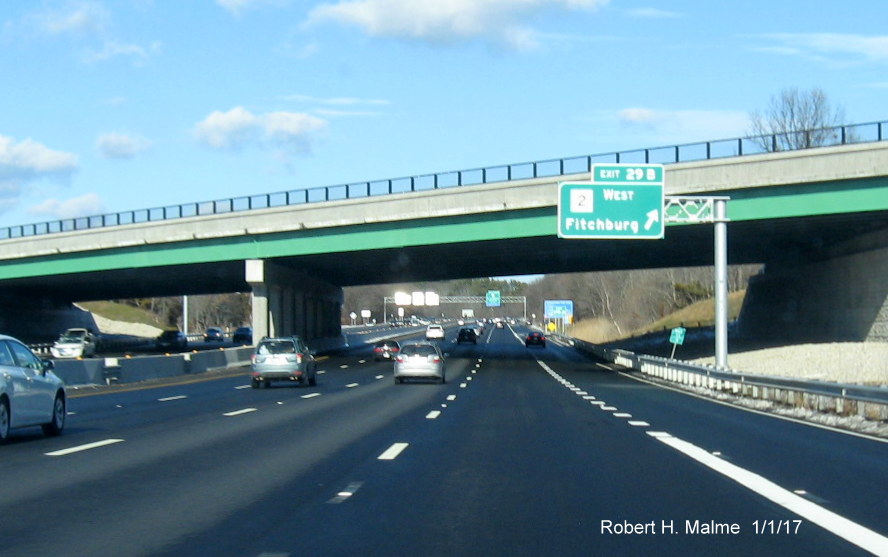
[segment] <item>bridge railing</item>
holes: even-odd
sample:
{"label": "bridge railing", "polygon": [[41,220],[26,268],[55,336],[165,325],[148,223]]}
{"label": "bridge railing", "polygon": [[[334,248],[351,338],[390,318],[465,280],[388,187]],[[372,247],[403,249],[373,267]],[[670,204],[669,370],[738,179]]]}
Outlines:
{"label": "bridge railing", "polygon": [[670,164],[837,145],[884,141],[887,122],[882,121],[811,130],[692,143],[502,165],[421,175],[252,195],[209,201],[188,203],[5,227],[0,229],[0,240],[19,238],[65,232],[245,211],[339,200],[476,185],[525,179],[541,178],[589,172],[594,163],[625,163]]}

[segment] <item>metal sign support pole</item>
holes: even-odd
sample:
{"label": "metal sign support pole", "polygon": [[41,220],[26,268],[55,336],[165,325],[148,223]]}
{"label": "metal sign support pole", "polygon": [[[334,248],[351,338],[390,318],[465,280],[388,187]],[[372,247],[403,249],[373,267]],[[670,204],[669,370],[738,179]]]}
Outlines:
{"label": "metal sign support pole", "polygon": [[727,369],[728,337],[728,320],[727,239],[727,204],[730,197],[703,196],[699,197],[689,196],[667,196],[665,200],[664,219],[666,223],[680,223],[691,224],[714,223],[714,261],[715,331],[715,350],[716,368]]}
{"label": "metal sign support pole", "polygon": [[728,320],[728,288],[727,265],[727,230],[726,199],[716,199],[714,209],[715,281],[715,316],[716,368],[727,369],[728,338],[727,324]]}

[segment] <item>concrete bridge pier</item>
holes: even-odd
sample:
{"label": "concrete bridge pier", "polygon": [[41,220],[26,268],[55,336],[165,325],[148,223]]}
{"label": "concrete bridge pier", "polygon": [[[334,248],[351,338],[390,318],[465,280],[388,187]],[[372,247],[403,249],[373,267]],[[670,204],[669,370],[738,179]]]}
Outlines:
{"label": "concrete bridge pier", "polygon": [[738,336],[765,341],[787,342],[888,342],[888,230],[860,236],[840,245],[825,249],[802,260],[766,263],[764,273],[754,277],[750,281],[745,301],[738,320]]}
{"label": "concrete bridge pier", "polygon": [[245,261],[245,278],[252,288],[252,321],[254,340],[269,336],[282,336],[297,335],[304,339],[314,350],[327,350],[344,346],[340,323],[341,308],[343,303],[343,293],[342,289],[293,269],[267,260],[252,259]]}

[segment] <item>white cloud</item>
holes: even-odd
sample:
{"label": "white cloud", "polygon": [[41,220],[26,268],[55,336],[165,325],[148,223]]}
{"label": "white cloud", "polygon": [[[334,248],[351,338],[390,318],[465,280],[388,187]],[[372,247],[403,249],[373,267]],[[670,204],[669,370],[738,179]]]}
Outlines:
{"label": "white cloud", "polygon": [[515,49],[526,49],[536,46],[536,32],[529,24],[535,13],[542,9],[549,8],[574,10],[581,9],[591,10],[607,4],[610,0],[450,0],[446,2],[419,2],[415,0],[343,0],[336,3],[324,3],[312,9],[308,18],[308,25],[329,22],[357,26],[370,36],[415,40],[446,44],[469,40],[492,40]]}
{"label": "white cloud", "polygon": [[126,44],[113,41],[106,41],[100,50],[87,50],[83,58],[85,62],[90,63],[105,61],[115,57],[121,56],[130,57],[137,63],[141,63],[153,56],[160,54],[162,47],[162,43],[156,41],[146,47],[135,44]]}
{"label": "white cloud", "polygon": [[29,214],[43,216],[48,216],[57,219],[67,219],[100,214],[105,212],[104,206],[100,196],[94,193],[90,193],[79,197],[65,200],[53,199],[48,199],[43,202],[28,209]]}
{"label": "white cloud", "polygon": [[675,12],[654,8],[637,8],[629,11],[630,15],[635,17],[656,19],[673,18],[679,17],[679,15]]}
{"label": "white cloud", "polygon": [[253,8],[262,4],[281,4],[286,0],[216,0],[216,4],[234,15],[239,16],[245,11]]}
{"label": "white cloud", "polygon": [[33,14],[29,18],[40,30],[51,35],[91,35],[104,33],[110,25],[111,17],[106,8],[97,2],[85,1],[70,1],[55,9],[47,9]]}
{"label": "white cloud", "polygon": [[78,167],[78,158],[72,154],[54,150],[30,139],[17,142],[12,138],[0,135],[0,212],[17,204],[25,189],[28,185],[47,179],[66,181]]}
{"label": "white cloud", "polygon": [[683,142],[700,138],[708,139],[737,137],[745,135],[749,124],[749,113],[736,111],[702,110],[657,110],[646,108],[634,107],[620,110],[617,114],[618,121],[624,129],[635,129],[647,136],[656,136],[660,142]]}
{"label": "white cloud", "polygon": [[258,135],[261,127],[260,119],[242,107],[236,107],[226,112],[214,111],[195,127],[195,132],[198,140],[208,146],[218,149],[233,149],[240,148]]}
{"label": "white cloud", "polygon": [[878,36],[867,36],[850,34],[828,33],[794,34],[790,33],[767,34],[762,37],[778,42],[777,46],[765,47],[765,50],[823,59],[830,62],[838,62],[863,59],[867,61],[881,63],[888,62],[888,35]]}
{"label": "white cloud", "polygon": [[385,107],[391,105],[390,101],[382,99],[368,99],[352,97],[315,97],[307,95],[296,94],[276,97],[278,100],[311,106],[311,112],[326,117],[371,117],[378,116],[382,113],[377,110],[367,110],[366,107]]}
{"label": "white cloud", "polygon": [[644,108],[627,108],[619,111],[619,118],[621,122],[628,124],[653,124],[658,119],[658,115],[653,110]]}
{"label": "white cloud", "polygon": [[215,111],[195,126],[195,135],[198,140],[211,148],[233,150],[252,145],[277,151],[285,159],[291,155],[310,152],[312,143],[319,133],[326,129],[328,121],[307,114],[291,112],[278,112],[256,115],[242,107],[235,107],[227,112]]}
{"label": "white cloud", "polygon": [[70,175],[78,166],[78,160],[75,155],[50,149],[43,145],[30,139],[16,142],[10,137],[0,135],[0,182],[19,181],[27,181],[46,177]]}
{"label": "white cloud", "polygon": [[96,144],[99,150],[104,157],[114,159],[120,159],[131,158],[149,148],[151,144],[149,141],[141,137],[118,133],[105,133],[98,138]]}

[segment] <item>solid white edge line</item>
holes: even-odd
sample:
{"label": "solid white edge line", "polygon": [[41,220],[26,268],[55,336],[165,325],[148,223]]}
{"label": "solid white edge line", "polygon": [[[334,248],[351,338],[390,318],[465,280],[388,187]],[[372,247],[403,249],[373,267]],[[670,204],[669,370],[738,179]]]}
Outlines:
{"label": "solid white edge line", "polygon": [[47,453],[44,454],[47,456],[64,456],[75,453],[93,449],[113,444],[119,443],[125,441],[122,439],[108,439],[106,440],[100,441],[60,450]]}
{"label": "solid white edge line", "polygon": [[661,434],[654,435],[658,440],[758,494],[857,546],[878,555],[888,555],[888,538],[822,507],[787,490],[759,475],[721,459],[686,441],[661,432],[648,432]]}
{"label": "solid white edge line", "polygon": [[378,457],[378,460],[393,460],[399,456],[402,451],[406,449],[410,445],[407,443],[395,443],[390,447]]}
{"label": "solid white edge line", "polygon": [[808,421],[776,413],[761,410],[700,394],[673,386],[659,383],[622,371],[615,371],[620,375],[639,382],[666,389],[702,400],[743,411],[808,426],[882,443],[888,443],[888,439],[875,436],[861,432],[839,428],[816,422]]}

